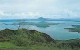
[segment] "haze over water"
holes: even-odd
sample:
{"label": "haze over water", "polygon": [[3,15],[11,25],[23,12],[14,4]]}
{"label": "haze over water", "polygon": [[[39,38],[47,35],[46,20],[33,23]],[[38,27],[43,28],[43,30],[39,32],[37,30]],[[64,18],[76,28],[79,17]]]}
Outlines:
{"label": "haze over water", "polygon": [[[35,30],[46,33],[46,34],[50,35],[53,39],[58,40],[64,40],[73,39],[80,38],[80,34],[76,32],[69,32],[69,30],[63,28],[71,28],[72,26],[71,25],[79,24],[79,22],[69,21],[46,21],[49,23],[61,23],[57,25],[50,25],[50,26],[45,28],[43,27],[38,27],[33,25],[29,25],[21,26],[21,28],[27,28],[25,29]],[[0,22],[0,30],[2,30],[6,28],[12,29],[16,30],[14,29],[18,29],[18,26],[16,25],[6,25],[3,23],[10,24],[15,22]],[[34,20],[33,22],[35,22]],[[36,20],[36,22],[37,22],[37,21]]]}

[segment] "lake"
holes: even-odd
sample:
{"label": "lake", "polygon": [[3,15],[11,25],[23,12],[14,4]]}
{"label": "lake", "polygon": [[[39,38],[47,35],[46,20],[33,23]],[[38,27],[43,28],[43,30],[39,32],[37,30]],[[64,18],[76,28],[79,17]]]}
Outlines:
{"label": "lake", "polygon": [[[68,21],[46,21],[49,23],[61,23],[57,25],[51,25],[48,27],[38,27],[34,25],[27,25],[21,26],[21,28],[25,28],[31,30],[37,30],[37,31],[45,33],[51,36],[53,39],[58,40],[66,40],[73,39],[80,38],[80,34],[76,32],[69,32],[69,30],[63,28],[71,28],[72,26],[70,25],[75,25],[75,24],[79,25],[80,23],[80,22]],[[15,30],[18,29],[18,25],[6,25],[3,23],[10,24],[15,23],[13,22],[0,22],[0,30],[3,30],[7,28]],[[32,21],[35,22],[40,22],[38,21]]]}

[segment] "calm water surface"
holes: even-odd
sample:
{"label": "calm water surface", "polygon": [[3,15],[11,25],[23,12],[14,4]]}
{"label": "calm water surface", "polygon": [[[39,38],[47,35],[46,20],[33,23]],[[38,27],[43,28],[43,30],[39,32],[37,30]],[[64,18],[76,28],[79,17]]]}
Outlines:
{"label": "calm water surface", "polygon": [[[22,27],[20,28],[27,28],[25,29],[35,30],[46,33],[46,34],[50,35],[53,39],[58,40],[64,40],[73,39],[80,38],[80,34],[76,32],[70,32],[66,29],[63,28],[71,28],[72,26],[71,25],[79,24],[79,22],[69,21],[48,21],[46,22],[53,23],[62,23],[57,25],[52,25],[49,27],[44,28],[31,25],[20,26]],[[5,25],[4,23],[10,24],[14,22],[0,22],[0,30],[2,30],[6,28],[13,29],[14,30],[18,28],[18,26],[16,25]]]}

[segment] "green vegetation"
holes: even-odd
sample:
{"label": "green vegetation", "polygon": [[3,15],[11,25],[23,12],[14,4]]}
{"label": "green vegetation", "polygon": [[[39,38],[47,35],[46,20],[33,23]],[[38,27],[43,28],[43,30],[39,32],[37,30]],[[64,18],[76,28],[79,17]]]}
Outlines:
{"label": "green vegetation", "polygon": [[80,48],[80,39],[70,40],[55,40],[53,39],[48,35],[44,33],[39,32],[35,30],[19,29],[17,30],[4,29],[6,30],[1,30],[0,33],[0,50],[13,50],[11,49],[16,50],[79,50]]}
{"label": "green vegetation", "polygon": [[12,47],[17,47],[17,46],[9,42],[0,42],[0,49],[2,46],[2,48],[6,47],[4,48],[12,48],[10,47],[14,48]]}

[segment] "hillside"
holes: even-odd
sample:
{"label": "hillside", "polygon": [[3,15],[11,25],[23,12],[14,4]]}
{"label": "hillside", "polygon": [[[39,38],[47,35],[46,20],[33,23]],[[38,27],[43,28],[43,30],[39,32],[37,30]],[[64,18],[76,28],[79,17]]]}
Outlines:
{"label": "hillside", "polygon": [[30,50],[66,50],[64,49],[69,50],[76,50],[80,49],[80,39],[68,40],[55,40],[50,37],[50,36],[45,33],[37,32],[39,31],[34,30],[20,29],[16,30],[4,29],[6,30],[1,30],[0,33],[0,50],[13,50],[11,49],[18,50],[27,50],[25,49]]}

